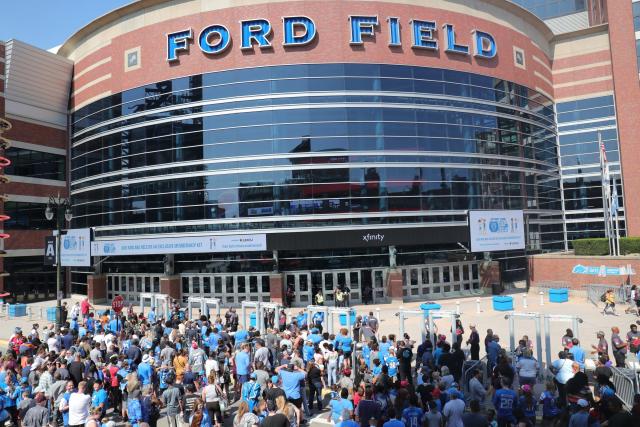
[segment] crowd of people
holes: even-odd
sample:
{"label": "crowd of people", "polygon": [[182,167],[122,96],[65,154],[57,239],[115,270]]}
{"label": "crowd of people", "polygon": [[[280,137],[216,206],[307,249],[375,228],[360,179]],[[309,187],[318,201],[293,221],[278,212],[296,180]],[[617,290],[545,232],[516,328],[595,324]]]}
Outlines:
{"label": "crowd of people", "polygon": [[[120,314],[96,311],[86,299],[70,308],[59,332],[52,324],[41,329],[36,323],[28,332],[16,328],[0,365],[0,423],[27,427],[60,426],[112,427],[123,422],[134,427],[155,427],[162,416],[170,427],[220,427],[226,422],[234,427],[298,427],[310,422],[313,417],[344,427],[531,427],[536,425],[582,427],[599,426],[640,426],[640,397],[630,412],[624,408],[610,379],[612,374],[609,346],[604,334],[599,332],[592,352],[598,359],[593,371],[588,371],[586,352],[570,329],[562,339],[563,350],[551,368],[548,380],[541,389],[542,365],[533,356],[533,342],[525,335],[513,352],[501,348],[499,336],[489,329],[483,341],[474,324],[466,335],[462,321],[458,318],[452,343],[443,334],[414,341],[410,336],[380,335],[379,320],[372,312],[357,316],[351,330],[343,327],[336,335],[328,333],[323,313],[308,314],[267,313],[265,334],[241,324],[235,309],[228,309],[223,317],[202,315],[192,319],[174,302],[169,319],[157,314],[153,308],[145,315],[130,307]],[[624,363],[628,352],[639,353],[640,337],[636,325],[632,325],[624,340],[615,327],[610,338],[615,364]],[[480,362],[481,349],[486,353],[486,365]]]}

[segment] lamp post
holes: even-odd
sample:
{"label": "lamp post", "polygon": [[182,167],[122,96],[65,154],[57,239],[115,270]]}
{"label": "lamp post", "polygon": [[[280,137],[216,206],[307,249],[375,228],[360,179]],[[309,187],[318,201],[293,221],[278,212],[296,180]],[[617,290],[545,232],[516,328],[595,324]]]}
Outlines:
{"label": "lamp post", "polygon": [[58,193],[57,197],[50,196],[45,211],[45,218],[50,221],[55,218],[56,224],[56,296],[57,300],[56,305],[56,331],[59,332],[61,327],[62,290],[61,273],[61,233],[64,226],[64,221],[70,222],[72,218],[71,205],[68,199],[61,198]]}

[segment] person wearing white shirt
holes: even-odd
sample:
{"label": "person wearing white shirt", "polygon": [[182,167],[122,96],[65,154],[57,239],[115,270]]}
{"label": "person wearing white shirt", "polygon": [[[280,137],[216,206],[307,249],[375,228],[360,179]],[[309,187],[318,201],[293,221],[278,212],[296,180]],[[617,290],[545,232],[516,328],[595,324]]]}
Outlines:
{"label": "person wearing white shirt", "polygon": [[89,416],[89,410],[91,406],[91,396],[86,393],[87,382],[83,381],[78,384],[78,392],[72,393],[69,399],[69,427],[75,427],[84,426]]}
{"label": "person wearing white shirt", "polygon": [[457,393],[452,393],[450,396],[450,400],[446,403],[443,409],[443,414],[446,418],[448,427],[464,427],[462,416],[465,410],[465,402],[458,398]]}
{"label": "person wearing white shirt", "polygon": [[47,340],[47,344],[49,352],[59,353],[60,351],[60,347],[58,339],[55,336],[53,332],[49,334],[49,338]]}

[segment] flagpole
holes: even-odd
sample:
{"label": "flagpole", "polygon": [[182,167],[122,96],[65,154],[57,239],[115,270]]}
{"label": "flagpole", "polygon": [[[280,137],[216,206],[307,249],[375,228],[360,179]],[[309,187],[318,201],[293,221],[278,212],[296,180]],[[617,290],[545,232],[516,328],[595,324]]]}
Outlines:
{"label": "flagpole", "polygon": [[600,160],[601,178],[601,186],[602,194],[603,210],[604,218],[603,216],[605,231],[605,236],[608,240],[609,252],[610,255],[613,254],[613,247],[611,239],[610,225],[608,211],[608,197],[605,176],[606,160],[605,155],[605,151],[603,146],[602,139],[601,131],[602,130],[598,129],[598,143]]}
{"label": "flagpole", "polygon": [[617,187],[617,182],[615,178],[613,180],[613,185],[612,200],[611,204],[612,206],[612,210],[611,214],[615,216],[615,229],[616,249],[617,255],[620,256],[620,235],[619,230],[620,232],[619,221],[619,211],[618,213],[619,205]]}

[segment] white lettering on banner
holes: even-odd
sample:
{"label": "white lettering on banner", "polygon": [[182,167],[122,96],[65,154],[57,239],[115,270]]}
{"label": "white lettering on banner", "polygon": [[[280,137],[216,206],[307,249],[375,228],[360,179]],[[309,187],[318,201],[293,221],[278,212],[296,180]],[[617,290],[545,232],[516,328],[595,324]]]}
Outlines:
{"label": "white lettering on banner", "polygon": [[469,213],[469,221],[471,252],[485,252],[505,250],[525,249],[525,232],[524,215],[522,210],[512,210],[490,211],[471,210]]}
{"label": "white lettering on banner", "polygon": [[74,229],[68,230],[67,234],[63,235],[62,238],[60,255],[61,261],[61,266],[79,266],[86,267],[91,266],[91,256],[90,252],[91,246],[91,231],[88,227],[83,229]]}
{"label": "white lettering on banner", "polygon": [[261,234],[248,235],[206,236],[167,238],[112,240],[93,241],[92,246],[92,256],[106,256],[168,254],[226,252],[261,251],[266,250],[266,234]]}

